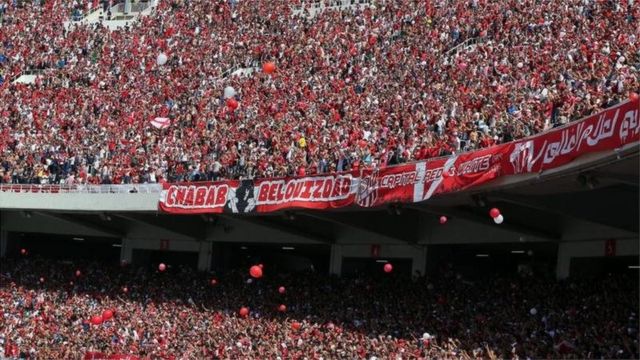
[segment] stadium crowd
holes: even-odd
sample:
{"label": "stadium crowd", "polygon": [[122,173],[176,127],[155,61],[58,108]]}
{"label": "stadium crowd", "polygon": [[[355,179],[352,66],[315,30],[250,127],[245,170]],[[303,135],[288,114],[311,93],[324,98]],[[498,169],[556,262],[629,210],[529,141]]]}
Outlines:
{"label": "stadium crowd", "polygon": [[[161,0],[152,14],[124,29],[112,32],[102,25],[63,25],[74,13],[91,5],[86,0],[0,1],[0,183],[123,183],[206,180],[298,175],[356,170],[363,167],[378,167],[481,148],[538,133],[622,101],[639,88],[640,54],[638,24],[640,9],[636,0],[578,0],[556,1],[516,0],[436,0],[376,1],[374,6],[350,10],[330,8],[312,17],[296,12],[298,1]],[[228,106],[222,95],[225,87],[234,87],[239,107]],[[159,131],[149,123],[158,116],[171,119],[170,127]],[[13,84],[19,74],[39,74],[34,84]],[[269,61],[278,67],[272,75],[261,71],[262,64]],[[167,64],[158,65],[159,55],[167,55]],[[255,68],[235,76],[233,70]]]}
{"label": "stadium crowd", "polygon": [[[471,280],[455,274],[454,269],[448,269],[440,276],[404,279],[383,272],[360,278],[333,278],[315,273],[275,274],[266,263],[264,277],[249,283],[247,271],[229,273],[212,279],[211,275],[171,266],[165,271],[130,266],[115,267],[94,263],[63,263],[28,257],[2,261],[0,291],[0,357],[37,359],[110,358],[219,359],[225,358],[288,359],[354,359],[567,358],[638,358],[638,277],[618,275],[599,280],[567,280],[560,282],[540,277],[500,277]],[[241,307],[249,308],[248,317],[238,314]]]}

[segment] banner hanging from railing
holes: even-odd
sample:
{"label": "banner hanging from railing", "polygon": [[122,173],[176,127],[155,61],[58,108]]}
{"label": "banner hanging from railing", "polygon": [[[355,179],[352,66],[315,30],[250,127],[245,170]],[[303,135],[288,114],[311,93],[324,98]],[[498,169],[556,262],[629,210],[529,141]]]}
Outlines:
{"label": "banner hanging from railing", "polygon": [[435,195],[463,190],[488,182],[501,176],[531,173],[536,173],[564,165],[585,154],[615,149],[640,140],[639,100],[624,103],[570,124],[532,137],[471,152],[379,169],[336,174],[324,174],[311,177],[228,181],[205,183],[165,184],[160,198],[159,207],[162,212],[181,214],[220,213],[264,213],[287,209],[301,208],[322,210],[352,206],[373,207],[394,202],[414,203],[427,200]]}

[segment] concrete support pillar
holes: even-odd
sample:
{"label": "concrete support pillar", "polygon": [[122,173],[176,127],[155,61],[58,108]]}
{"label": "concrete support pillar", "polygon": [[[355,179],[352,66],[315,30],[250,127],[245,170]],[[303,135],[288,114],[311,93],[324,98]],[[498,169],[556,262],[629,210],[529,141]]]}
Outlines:
{"label": "concrete support pillar", "polygon": [[5,257],[7,252],[8,240],[8,231],[4,230],[0,230],[0,257]]}
{"label": "concrete support pillar", "polygon": [[125,0],[124,9],[124,14],[128,14],[131,13],[132,5],[131,0]]}
{"label": "concrete support pillar", "polygon": [[198,261],[198,271],[209,271],[211,268],[212,243],[213,242],[207,241],[202,241],[199,246]]}
{"label": "concrete support pillar", "polygon": [[556,277],[558,280],[567,278],[570,274],[570,265],[571,261],[570,250],[570,246],[573,244],[565,243],[560,243],[558,247],[557,259],[556,272]]}
{"label": "concrete support pillar", "polygon": [[420,276],[424,276],[426,271],[427,246],[420,246],[415,252],[412,259],[412,276],[416,276],[419,271]]}
{"label": "concrete support pillar", "polygon": [[133,249],[131,240],[127,238],[123,238],[122,240],[122,244],[120,258],[121,263],[125,263],[130,264],[132,263],[132,255]]}
{"label": "concrete support pillar", "polygon": [[329,268],[330,274],[339,276],[341,275],[342,261],[342,245],[331,244],[330,261],[330,266]]}

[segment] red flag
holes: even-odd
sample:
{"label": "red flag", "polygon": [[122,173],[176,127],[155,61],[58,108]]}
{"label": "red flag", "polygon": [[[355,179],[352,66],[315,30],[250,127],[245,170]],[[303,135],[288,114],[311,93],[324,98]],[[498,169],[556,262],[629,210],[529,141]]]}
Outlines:
{"label": "red flag", "polygon": [[614,239],[607,239],[605,243],[605,256],[615,256],[616,254],[616,240]]}
{"label": "red flag", "polygon": [[376,244],[372,245],[371,246],[371,256],[374,257],[379,257],[380,251],[380,245]]}

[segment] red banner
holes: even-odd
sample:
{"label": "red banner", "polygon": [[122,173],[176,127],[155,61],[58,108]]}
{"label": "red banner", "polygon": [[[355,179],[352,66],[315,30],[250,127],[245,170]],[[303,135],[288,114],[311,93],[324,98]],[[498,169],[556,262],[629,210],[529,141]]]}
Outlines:
{"label": "red banner", "polygon": [[166,184],[158,206],[163,212],[181,214],[208,213],[263,213],[294,208],[317,209],[329,209],[351,206],[372,207],[394,202],[422,202],[436,195],[462,190],[485,183],[502,176],[539,172],[564,165],[585,154],[615,149],[640,140],[639,100],[624,103],[563,127],[528,138],[467,153],[373,170],[365,170],[349,173],[320,175],[312,177],[228,181],[208,183]]}

